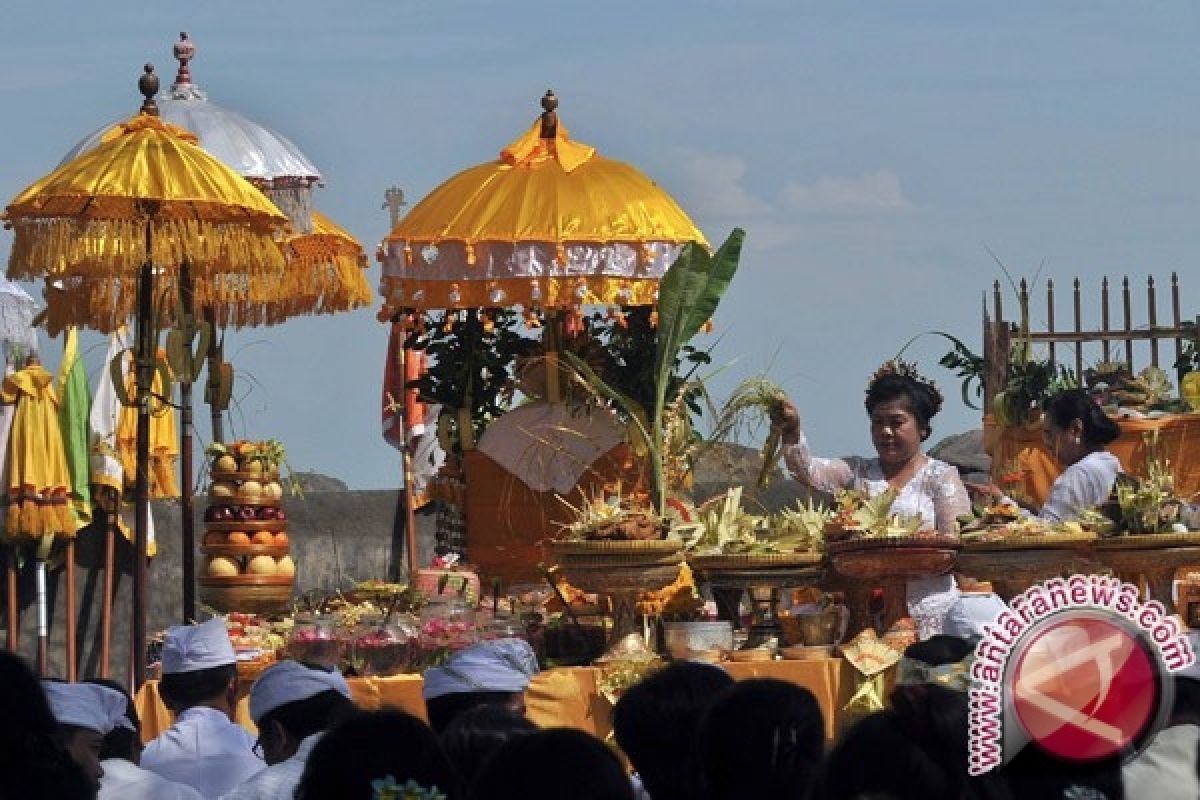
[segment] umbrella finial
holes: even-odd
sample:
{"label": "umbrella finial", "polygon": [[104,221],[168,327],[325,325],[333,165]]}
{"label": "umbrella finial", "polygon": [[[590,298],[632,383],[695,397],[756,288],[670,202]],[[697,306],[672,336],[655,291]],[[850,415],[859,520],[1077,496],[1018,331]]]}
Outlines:
{"label": "umbrella finial", "polygon": [[159,109],[154,99],[159,90],[160,85],[158,76],[154,72],[153,64],[146,63],[144,67],[144,73],[140,78],[138,82],[139,91],[143,94],[144,100],[140,110],[141,113],[155,116],[159,116]]}
{"label": "umbrella finial", "polygon": [[541,107],[545,110],[541,116],[541,130],[540,137],[544,139],[552,139],[556,137],[557,127],[557,121],[556,109],[558,105],[558,100],[553,91],[549,89],[541,99]]}
{"label": "umbrella finial", "polygon": [[179,63],[177,74],[172,88],[191,84],[192,82],[188,64],[195,54],[195,47],[190,41],[187,32],[180,32],[179,41],[174,44],[173,51],[174,57]]}

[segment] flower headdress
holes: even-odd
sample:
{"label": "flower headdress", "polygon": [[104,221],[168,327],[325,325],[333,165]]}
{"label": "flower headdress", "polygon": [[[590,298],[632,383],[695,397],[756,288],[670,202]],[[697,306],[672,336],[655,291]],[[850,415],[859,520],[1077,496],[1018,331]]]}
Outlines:
{"label": "flower headdress", "polygon": [[908,379],[925,387],[929,390],[934,406],[933,411],[934,415],[940,411],[944,402],[944,397],[934,381],[926,378],[917,370],[916,364],[897,358],[888,361],[881,365],[872,376],[866,390],[868,394],[878,381],[888,376],[895,376]]}
{"label": "flower headdress", "polygon": [[373,800],[447,800],[447,796],[435,786],[429,790],[421,786],[411,779],[404,784],[399,784],[391,774],[384,778],[372,781],[371,785]]}

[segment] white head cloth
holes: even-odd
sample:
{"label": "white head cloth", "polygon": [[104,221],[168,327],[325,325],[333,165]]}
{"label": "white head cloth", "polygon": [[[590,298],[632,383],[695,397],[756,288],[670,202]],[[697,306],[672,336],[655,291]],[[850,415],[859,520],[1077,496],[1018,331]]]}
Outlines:
{"label": "white head cloth", "polygon": [[351,695],[348,683],[338,670],[329,671],[304,665],[292,660],[284,660],[265,670],[255,682],[250,692],[249,703],[250,716],[256,724],[260,724],[263,717],[283,705],[308,699],[324,692],[334,690],[350,700]]}
{"label": "white head cloth", "polygon": [[981,638],[984,634],[983,626],[994,622],[997,616],[1008,607],[998,595],[993,593],[984,595],[965,594],[959,597],[950,609],[944,624],[943,633],[970,640]]}
{"label": "white head cloth", "polygon": [[522,692],[527,688],[532,676],[538,672],[537,657],[527,641],[515,638],[504,638],[479,643],[455,653],[442,667],[429,669],[424,674],[423,696],[427,700],[450,694],[473,692]]}
{"label": "white head cloth", "polygon": [[66,683],[54,681],[43,681],[42,685],[55,718],[59,724],[85,728],[105,736],[118,726],[133,731],[135,727],[126,715],[128,699],[120,692],[102,685],[87,683]]}
{"label": "white head cloth", "polygon": [[166,633],[161,657],[163,674],[185,673],[234,664],[236,656],[223,619],[218,617],[197,625],[170,627]]}

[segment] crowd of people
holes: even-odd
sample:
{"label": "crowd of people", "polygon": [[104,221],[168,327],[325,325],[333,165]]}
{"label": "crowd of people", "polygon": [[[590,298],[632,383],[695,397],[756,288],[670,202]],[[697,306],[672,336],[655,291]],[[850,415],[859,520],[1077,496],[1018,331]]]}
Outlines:
{"label": "crowd of people", "polygon": [[515,639],[479,643],[430,673],[424,692],[429,722],[399,710],[359,711],[341,674],[289,660],[267,669],[249,690],[249,708],[257,738],[233,720],[238,687],[234,652],[220,619],[170,630],[164,645],[161,694],[176,717],[171,727],[143,747],[136,705],[120,684],[39,680],[17,655],[0,651],[0,687],[8,713],[0,749],[0,798],[226,800],[565,800],[727,800],[770,797],[821,800],[944,800],[1200,798],[1200,681],[1189,675],[1175,677],[1174,707],[1166,726],[1134,760],[1075,765],[1052,759],[1031,745],[994,774],[968,775],[968,697],[960,666],[973,650],[968,640],[940,635],[908,648],[887,708],[858,719],[828,748],[822,711],[812,693],[797,685],[767,678],[736,681],[718,665],[676,661],[625,691],[613,709],[614,742],[604,742],[578,729],[534,727],[523,715],[523,692],[538,667],[526,642]]}

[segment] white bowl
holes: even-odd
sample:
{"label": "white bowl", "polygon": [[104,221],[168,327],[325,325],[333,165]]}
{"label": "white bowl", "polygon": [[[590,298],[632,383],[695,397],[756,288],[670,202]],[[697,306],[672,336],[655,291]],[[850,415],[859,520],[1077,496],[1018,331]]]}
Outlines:
{"label": "white bowl", "polygon": [[678,659],[694,659],[709,660],[713,651],[727,652],[733,649],[733,633],[732,624],[728,621],[701,621],[697,622],[668,622],[664,624],[664,637],[666,648],[671,657]]}

